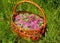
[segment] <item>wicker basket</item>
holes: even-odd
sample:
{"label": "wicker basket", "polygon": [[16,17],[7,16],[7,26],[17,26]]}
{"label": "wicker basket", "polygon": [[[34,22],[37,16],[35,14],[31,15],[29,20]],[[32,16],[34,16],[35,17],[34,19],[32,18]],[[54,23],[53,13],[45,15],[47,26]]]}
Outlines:
{"label": "wicker basket", "polygon": [[[25,0],[23,1],[21,1],[16,4],[14,8],[13,14],[11,18],[11,25],[13,29],[13,31],[17,33],[21,38],[26,38],[24,39],[28,38],[34,41],[35,41],[39,40],[42,36],[42,35],[44,32],[46,25],[46,18],[43,10],[39,5],[34,2],[29,1]],[[41,13],[43,17],[43,23],[44,21],[43,25],[38,28],[39,29],[33,30],[35,29],[31,30],[28,30],[22,29],[14,23],[15,18],[18,14],[23,13],[21,14],[28,13],[30,14],[32,12],[22,11],[17,12],[16,9],[19,4],[25,3],[26,2],[27,2],[34,5],[38,8]],[[36,33],[36,37],[35,35]]]}

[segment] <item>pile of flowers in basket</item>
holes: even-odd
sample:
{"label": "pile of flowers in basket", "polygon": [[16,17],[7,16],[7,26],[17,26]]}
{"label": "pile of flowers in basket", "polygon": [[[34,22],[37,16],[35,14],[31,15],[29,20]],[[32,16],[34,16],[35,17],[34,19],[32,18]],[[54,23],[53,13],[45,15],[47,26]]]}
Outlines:
{"label": "pile of flowers in basket", "polygon": [[14,23],[22,29],[24,28],[26,30],[35,30],[39,28],[39,27],[43,25],[44,21],[43,23],[43,18],[40,17],[34,14],[25,13],[21,13],[17,15],[16,16],[14,22]]}

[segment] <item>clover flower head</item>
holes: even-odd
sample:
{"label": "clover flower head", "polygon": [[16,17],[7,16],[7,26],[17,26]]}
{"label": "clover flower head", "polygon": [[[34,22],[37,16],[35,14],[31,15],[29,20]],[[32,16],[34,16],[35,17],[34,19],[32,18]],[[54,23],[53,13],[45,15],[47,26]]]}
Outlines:
{"label": "clover flower head", "polygon": [[20,19],[20,15],[18,15],[14,18],[17,20]]}

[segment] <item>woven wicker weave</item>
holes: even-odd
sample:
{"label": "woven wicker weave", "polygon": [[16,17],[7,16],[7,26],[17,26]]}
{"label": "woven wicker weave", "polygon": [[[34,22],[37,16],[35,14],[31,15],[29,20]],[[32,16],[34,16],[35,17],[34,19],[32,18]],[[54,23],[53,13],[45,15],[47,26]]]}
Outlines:
{"label": "woven wicker weave", "polygon": [[[13,29],[13,31],[17,33],[21,38],[29,38],[34,41],[35,41],[39,40],[42,36],[42,35],[44,32],[46,25],[46,18],[43,10],[39,5],[34,2],[29,1],[27,0],[23,0],[25,1],[21,1],[16,4],[14,8],[13,15],[11,18],[11,25]],[[44,22],[43,25],[38,28],[39,29],[33,30],[28,30],[22,29],[14,23],[14,20],[17,15],[18,14],[23,13],[21,14],[25,13],[29,13],[31,12],[23,11],[17,12],[16,9],[19,4],[25,3],[25,2],[35,5],[37,7],[41,13],[43,17]],[[35,36],[36,33],[37,36]],[[21,29],[21,30],[20,31],[20,29]]]}

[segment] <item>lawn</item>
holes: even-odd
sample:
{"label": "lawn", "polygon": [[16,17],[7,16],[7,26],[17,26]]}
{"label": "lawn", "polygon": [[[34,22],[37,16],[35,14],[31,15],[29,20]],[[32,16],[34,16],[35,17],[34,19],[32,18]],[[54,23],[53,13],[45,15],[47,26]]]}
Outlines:
{"label": "lawn", "polygon": [[[60,43],[60,0],[30,0],[34,2],[36,2],[40,7],[41,5],[41,9],[42,7],[46,16],[47,21],[47,25],[45,33],[43,37],[39,40],[35,42],[34,41],[21,39],[16,33],[12,31],[12,28],[10,22],[11,22],[11,18],[13,11],[13,9],[16,3],[22,0],[0,0],[0,43]],[[39,11],[40,10],[35,7],[35,6],[28,3],[25,3],[21,4],[19,7],[18,5],[17,11],[20,11],[18,10],[23,11],[23,10],[26,11],[24,10],[31,12],[32,12],[40,16],[42,16]]]}

